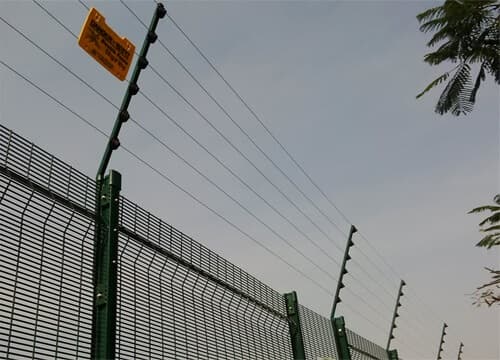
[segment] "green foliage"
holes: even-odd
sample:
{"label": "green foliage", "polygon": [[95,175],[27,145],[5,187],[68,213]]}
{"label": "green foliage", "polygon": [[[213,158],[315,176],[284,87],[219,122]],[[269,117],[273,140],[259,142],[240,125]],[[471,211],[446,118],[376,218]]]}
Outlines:
{"label": "green foliage", "polygon": [[[441,43],[436,50],[425,55],[423,60],[431,65],[438,65],[444,62],[459,63],[454,68],[435,79],[416,97],[418,98],[448,79],[452,75],[440,96],[435,108],[436,112],[440,114],[450,112],[454,115],[466,114],[472,111],[480,85],[485,80],[487,75],[491,75],[496,83],[500,84],[500,3],[496,0],[445,0],[443,5],[426,10],[417,16],[422,33],[432,32],[433,35],[426,45],[431,48]],[[470,68],[473,64],[479,65],[478,73],[473,80]]]}
{"label": "green foliage", "polygon": [[[489,249],[494,246],[500,245],[500,206],[496,205],[488,205],[474,208],[468,213],[478,213],[489,212],[488,216],[480,223],[480,231],[486,235],[475,245],[481,247],[485,247]],[[500,270],[487,269],[492,276],[493,280],[476,289],[474,303],[478,305],[484,303],[490,306],[494,304],[500,304]]]}

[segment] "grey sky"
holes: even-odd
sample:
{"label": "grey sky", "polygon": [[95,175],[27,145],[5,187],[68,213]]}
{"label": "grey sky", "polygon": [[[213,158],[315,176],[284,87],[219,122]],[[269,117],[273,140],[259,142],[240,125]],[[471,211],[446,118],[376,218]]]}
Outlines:
{"label": "grey sky", "polygon": [[[450,325],[444,358],[456,358],[459,341],[465,342],[464,359],[499,359],[499,310],[472,307],[469,293],[488,278],[483,266],[499,267],[498,251],[474,248],[480,236],[477,226],[480,217],[465,214],[472,208],[489,202],[499,190],[499,125],[498,88],[490,81],[481,87],[476,110],[468,117],[437,116],[432,109],[439,90],[417,101],[414,96],[442,69],[433,69],[422,62],[427,37],[419,32],[415,14],[439,2],[379,1],[349,2],[192,2],[168,2],[168,12],[190,35],[301,164],[397,272],[397,277],[362,239],[355,239],[354,257],[366,271],[351,263],[351,274],[365,285],[349,277],[347,287],[364,298],[370,307],[348,292],[341,297],[364,317],[341,304],[337,312],[345,314],[350,328],[384,346],[387,335],[370,322],[388,330],[400,276],[409,284],[394,343],[403,358],[435,358],[443,319]],[[120,150],[114,154],[111,166],[122,173],[124,194],[281,292],[297,290],[300,302],[325,316],[329,314],[331,298]],[[0,122],[93,177],[106,141],[95,132],[4,68],[0,67]],[[290,240],[336,278],[339,269],[177,129],[139,94],[132,101],[130,114]],[[122,130],[121,141],[210,205],[332,290],[335,284],[231,202],[129,122]],[[110,131],[117,112],[0,21],[1,58],[106,131]],[[140,79],[141,89],[329,252],[339,261],[342,254],[148,69]],[[79,48],[75,40],[31,1],[0,1],[0,15],[119,105],[126,85],[116,80]],[[346,233],[349,226],[310,184],[190,46],[168,20],[161,21],[158,32],[161,39],[202,82],[235,119]],[[309,215],[343,248],[346,240],[275,170],[157,43],[150,50],[150,63],[182,92]],[[140,46],[145,30],[118,1],[86,3],[97,7],[114,29]],[[52,1],[42,3],[76,34],[87,13],[80,4],[71,1]],[[152,2],[137,1],[128,3],[146,23],[153,12]],[[361,254],[360,250],[384,271],[384,276]],[[362,286],[376,293],[384,304],[371,296]],[[366,273],[370,274],[381,284],[375,284]]]}

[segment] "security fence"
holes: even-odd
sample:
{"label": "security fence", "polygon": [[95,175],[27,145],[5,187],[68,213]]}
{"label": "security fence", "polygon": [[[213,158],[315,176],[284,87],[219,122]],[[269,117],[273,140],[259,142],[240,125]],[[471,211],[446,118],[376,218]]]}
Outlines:
{"label": "security fence", "polygon": [[[277,292],[176,229],[125,198],[119,197],[118,275],[115,354],[117,358],[139,359],[154,358],[189,359],[289,359],[294,357],[292,326],[283,295]],[[0,249],[2,264],[0,275],[0,358],[19,359],[90,358],[92,338],[95,181],[0,125]],[[306,359],[338,358],[331,321],[302,305],[298,305],[298,321],[300,325],[303,350]],[[387,359],[387,353],[383,348],[346,329],[351,359]]]}

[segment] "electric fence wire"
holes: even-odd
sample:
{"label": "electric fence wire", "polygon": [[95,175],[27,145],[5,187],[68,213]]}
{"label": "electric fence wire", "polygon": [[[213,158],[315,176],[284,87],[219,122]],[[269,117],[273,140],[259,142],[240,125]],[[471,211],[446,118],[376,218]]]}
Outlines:
{"label": "electric fence wire", "polygon": [[[246,232],[223,215],[199,199],[189,191],[185,189],[141,157],[125,146],[120,147],[138,161],[161,177],[193,200],[197,203],[205,208],[229,225],[243,235],[264,249],[273,256],[302,276],[313,283],[319,288],[329,295],[333,295],[331,291],[326,288],[311,277],[282,257],[277,253]],[[0,58],[0,63],[7,69],[49,98],[61,107],[72,114],[84,123],[92,128],[105,138],[109,138],[109,135],[77,112],[65,104],[26,76],[22,74]]]}
{"label": "electric fence wire", "polygon": [[[339,225],[335,222],[317,206],[293,180],[292,178],[283,171],[255,141],[227,112],[220,103],[206,88],[165,44],[160,39],[159,43],[164,49],[183,69],[203,91],[228,117],[250,141],[260,153],[264,155],[271,163],[299,192],[313,207],[345,237],[347,237],[346,233],[341,229]],[[257,119],[271,136],[289,156],[294,161],[295,161],[291,155],[270,131],[255,113],[241,97],[204,54],[199,48],[180,27],[167,12],[167,16],[178,29],[186,38],[217,74],[222,79],[245,106]],[[394,283],[387,276],[361,248],[360,253],[385,277],[389,280],[389,283]],[[123,0],[119,0],[146,29],[148,27],[145,23]],[[311,182],[312,180],[302,167],[297,163],[295,164],[302,170]],[[368,241],[365,236],[361,236],[367,243]],[[353,222],[346,220],[349,225]],[[321,231],[326,237],[330,236]],[[341,251],[340,246],[335,246]],[[321,189],[317,188],[326,196]],[[332,205],[336,208],[335,204]]]}
{"label": "electric fence wire", "polygon": [[[4,19],[0,17],[0,19],[20,35],[54,61],[60,66],[75,77],[81,82],[115,108],[115,109],[119,108],[111,102],[108,98],[94,88],[70,69],[46,51]],[[251,215],[255,217],[251,212],[230,196],[224,190],[219,187],[197,169],[190,164],[158,138],[150,131],[131,118],[131,120],[140,128],[162,144],[183,161],[207,181],[217,188],[234,201]],[[277,233],[273,232],[311,263],[317,266],[312,260],[302,253]],[[350,289],[351,294],[366,303],[364,299],[355,292]],[[330,274],[320,267],[317,267],[332,279],[334,279]],[[274,231],[263,222],[261,223],[271,231]],[[60,25],[64,25],[60,20],[57,21]],[[376,308],[371,307],[375,312]],[[68,30],[66,26],[62,26]],[[324,286],[322,290],[326,290]],[[330,291],[329,295],[333,295]],[[69,32],[74,35],[70,30]],[[362,282],[361,285],[365,286]],[[315,282],[317,286],[319,284]]]}
{"label": "electric fence wire", "polygon": [[[233,171],[188,132],[174,119],[157,105],[151,98],[142,91],[140,91],[141,95],[183,132],[187,136],[189,137],[206,152],[251,191],[262,200],[274,211],[292,226],[297,231],[307,239],[326,256],[340,267],[340,263],[333,258],[328,253],[273,206],[263,197],[259,194]],[[132,119],[136,125],[178,157],[200,175],[221,191],[232,200],[238,202],[211,180],[207,178],[172,149],[150,131]],[[38,6],[48,15],[66,30],[76,38],[77,36],[55,16],[48,10],[35,0],[32,1]],[[383,303],[385,303],[381,297],[370,289],[361,281],[353,277],[361,286],[369,291]],[[295,250],[304,256],[300,251],[286,241],[283,237],[279,235],[263,223],[261,223]],[[186,99],[179,92],[179,94],[200,116],[206,119],[207,118]],[[360,268],[367,276],[371,277],[370,273],[361,267]],[[333,279],[330,274],[320,268],[319,269],[328,276]],[[152,67],[154,72],[161,77],[157,70]],[[108,99],[104,99],[116,108]],[[91,88],[94,92],[96,90]],[[242,156],[246,157],[243,153]],[[316,263],[313,264],[317,267]],[[178,91],[174,88],[176,92]],[[220,135],[224,137],[221,133]]]}
{"label": "electric fence wire", "polygon": [[[295,246],[282,235],[256,215],[240,202],[198,169],[153,133],[131,117],[130,120],[137,126],[161,145],[168,150],[205,180],[230,199],[249,215],[251,216],[294,250],[312,265],[332,280],[336,280],[331,274],[303,252]],[[48,56],[72,75],[116,109],[119,110],[119,107],[115,105],[112,101],[100,92],[69,68],[46,51],[24,34],[0,16],[0,20],[17,32],[33,45],[35,46]]]}
{"label": "electric fence wire", "polygon": [[[241,102],[272,138],[306,177],[310,182],[323,196],[330,204],[342,217],[349,225],[353,223],[318,185],[277,138],[270,130],[255,112],[235,89],[201,50],[192,40],[189,36],[167,12],[167,16],[172,23],[221,79]],[[386,259],[370,241],[366,237],[363,233],[359,232],[360,236],[390,271],[396,279],[399,279],[399,275],[389,263]],[[160,43],[165,49],[207,94],[214,102],[218,103],[184,65],[178,59],[173,52],[169,49],[160,40]],[[391,284],[392,282],[388,275],[360,248],[360,252]],[[274,162],[266,156],[271,162],[297,189],[307,200],[311,201],[289,176],[284,173]],[[122,0],[120,1],[144,27],[148,27],[146,25],[132,9]],[[327,216],[313,203],[313,206],[333,225],[342,233],[346,236],[336,223],[335,223]],[[385,287],[381,286],[388,295],[393,296]],[[248,138],[250,136],[242,129],[238,126]],[[255,142],[250,139],[257,148],[261,150]],[[428,305],[422,302],[429,309]],[[373,281],[374,279],[370,276]]]}
{"label": "electric fence wire", "polygon": [[[406,347],[406,349],[410,349],[412,353],[418,355],[418,357],[416,358],[425,359],[429,358],[429,357],[419,350],[415,349],[412,345],[410,345],[405,341],[400,338],[401,337],[396,337],[394,342],[398,342]],[[399,354],[401,358],[405,358],[405,355],[401,356],[401,354]]]}
{"label": "electric fence wire", "polygon": [[[302,234],[326,256],[339,266],[341,265],[306,234],[303,232],[294,224],[259,194],[247,183],[236,174],[226,165],[197,140],[186,130],[168,114],[164,111],[146,95],[141,92],[142,95],[156,108],[188,136],[222,166],[235,177],[279,215],[291,225],[300,233]],[[308,260],[308,257],[290,243],[281,235],[262,221],[251,212],[242,204],[218,185],[202,173],[152,132],[133,119],[130,120],[147,134],[177,157],[225,195],[240,206],[244,210],[291,247]],[[100,92],[93,87],[79,76],[74,73],[70,68],[63,67],[81,82],[111,105],[118,110],[119,108]],[[45,8],[35,0],[32,1],[46,12],[46,13],[71,34],[76,38],[76,34],[67,28],[64,24]],[[309,262],[315,266],[326,275],[334,280],[330,273],[318,266],[316,262],[309,258]],[[54,58],[50,57],[60,65],[63,65]]]}
{"label": "electric fence wire", "polygon": [[[244,158],[267,180],[290,202],[290,199],[265,176],[255,164],[250,161],[241,151],[230,142],[225,135],[224,135],[181,93],[151,65],[150,67],[155,74],[165,83],[193,110],[201,117]],[[168,118],[182,131],[206,151],[208,150],[188,133],[173,119],[160,108],[142,91],[140,92],[148,101]],[[230,116],[225,109],[221,107],[220,103],[214,98],[208,92],[194,76],[178,59],[169,49],[166,49],[173,57],[188,73],[193,79],[216,103],[230,118]],[[121,2],[132,15],[146,28],[148,27],[128,5],[122,1]],[[376,294],[357,278],[352,277],[373,295],[378,299],[384,301],[378,294]],[[368,271],[355,261],[353,261],[370,279],[376,283],[378,283]],[[318,248],[319,246],[293,224],[289,220],[285,219],[290,224]],[[236,175],[222,163],[217,158],[216,161],[220,164],[234,176]],[[321,251],[338,265],[340,264],[320,248]],[[380,285],[390,297],[392,295],[385,287]],[[307,217],[293,202],[291,202],[303,215]],[[250,189],[253,193],[263,200],[261,196],[251,189]],[[271,207],[276,213],[276,209],[270,205],[267,201],[265,201],[267,205]],[[242,179],[236,176],[245,186],[247,185]],[[88,8],[81,0],[79,2],[88,10]],[[327,234],[322,231],[322,233],[330,239]],[[367,255],[363,253],[365,257],[371,260]],[[159,42],[165,47],[161,40]],[[312,224],[317,226],[313,221]],[[258,145],[252,141],[256,146]],[[307,200],[311,201],[310,198]],[[209,152],[210,155],[213,155]]]}
{"label": "electric fence wire", "polygon": [[[122,149],[143,165],[158,175],[197,203],[205,208],[250,240],[255,243],[303,277],[314,284],[328,295],[333,296],[332,292],[323,286],[314,279],[292,264],[284,258],[251,235],[232,222],[226,217],[205,203],[190,192],[178,184],[162,172],[156,168],[150,163],[125,146],[121,146]],[[0,59],[0,64],[23,80],[49,98],[61,107],[72,114],[77,118],[106,138],[110,137],[106,133],[80,114],[68,106],[30,79]],[[376,328],[383,331],[384,329],[372,320],[361,313],[348,303],[343,304],[348,308],[357,316],[365,320]]]}
{"label": "electric fence wire", "polygon": [[[305,176],[309,181],[341,216],[345,220],[347,224],[354,224],[345,214],[321,188],[297,161],[286,148],[277,138],[239,93],[222,74],[208,57],[203,52],[199,47],[173,18],[167,11],[167,16],[178,30],[212,69],[217,75],[228,87],[231,91],[241,102],[271,137]],[[358,232],[360,236],[373,251],[382,261],[387,268],[391,272],[395,279],[399,279],[400,277],[397,272],[386,259],[361,231]],[[362,251],[360,251],[369,262],[385,277],[392,283],[386,272],[383,271],[378,265],[373,262],[369,256]],[[136,15],[130,7],[125,4],[123,0],[119,0],[136,17],[141,24],[145,25],[143,21]],[[177,59],[175,55],[168,49],[164,49],[175,59]],[[436,315],[434,311],[426,304],[420,300],[427,308]],[[158,0],[152,0],[157,4]],[[338,229],[339,226],[333,225]]]}
{"label": "electric fence wire", "polygon": [[[301,194],[311,205],[345,237],[347,237],[346,233],[313,202],[304,192],[269,156],[256,142],[234,119],[221,104],[180,60],[163,42],[160,38],[159,43],[164,49],[192,79],[228,118],[247,138],[256,148]],[[205,118],[204,120],[208,122],[210,126],[256,169],[272,186],[306,218],[312,223],[314,227],[324,235],[329,241],[333,243],[338,250],[342,252],[342,248],[322,229],[291,200],[284,192],[265,176],[259,168],[252,162],[236,147],[210,122]],[[163,76],[152,66],[152,71],[168,86],[192,108],[192,104]],[[147,25],[124,1],[120,0],[126,9],[147,29]],[[379,283],[359,262],[357,259],[352,259],[353,263],[357,264],[368,277],[374,282]],[[386,276],[360,247],[359,252],[383,275]],[[391,298],[393,295],[386,287],[380,284],[380,288],[384,290]],[[193,109],[198,113],[197,109]]]}
{"label": "electric fence wire", "polygon": [[[172,23],[214,71],[218,76],[228,87],[231,91],[241,102],[271,137],[306,177],[309,181],[322,195],[339,214],[340,214],[347,224],[354,224],[318,185],[277,138],[265,124],[251,107],[228,81],[188,35],[172,17],[168,12],[167,16],[171,21]],[[396,271],[390,266],[382,255],[378,251],[368,240],[365,236],[360,233],[361,236],[370,247],[376,252],[377,256],[381,258],[386,265],[394,274],[398,279],[399,277]],[[385,274],[376,264],[372,263],[382,274]],[[371,261],[370,257],[363,253],[367,260]],[[145,24],[136,16],[143,25]],[[333,225],[338,228],[336,224]],[[123,3],[123,0],[119,0]]]}
{"label": "electric fence wire", "polygon": [[[60,21],[44,8],[38,4],[35,0],[34,2],[46,12],[50,16],[63,27],[63,28],[74,36],[76,37],[76,35]],[[87,10],[88,8],[83,2],[79,1]],[[259,195],[254,192],[256,195],[260,197]],[[362,282],[359,282],[363,285],[365,285],[361,283]],[[146,130],[146,131],[148,130],[144,129],[142,130]],[[151,133],[150,134],[151,136]],[[373,292],[372,293],[373,295]]]}
{"label": "electric fence wire", "polygon": [[413,345],[418,347],[421,351],[426,351],[429,347],[429,351],[431,350],[429,341],[434,339],[424,339],[421,333],[417,333],[410,331],[403,326],[404,324],[399,323],[397,328],[397,332],[395,334],[395,339],[392,341],[398,341],[403,342],[405,341],[400,339],[411,339]]}

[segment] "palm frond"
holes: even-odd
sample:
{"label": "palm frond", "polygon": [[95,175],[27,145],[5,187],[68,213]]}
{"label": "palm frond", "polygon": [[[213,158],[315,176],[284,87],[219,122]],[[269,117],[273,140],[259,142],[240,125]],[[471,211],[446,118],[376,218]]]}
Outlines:
{"label": "palm frond", "polygon": [[444,81],[446,81],[449,76],[449,72],[446,72],[437,78],[427,85],[425,89],[416,96],[417,99],[424,95],[427,92]]}
{"label": "palm frond", "polygon": [[485,224],[489,224],[493,225],[496,223],[500,222],[500,212],[495,212],[494,214],[488,217],[480,223],[479,224],[480,226],[484,226]]}
{"label": "palm frond", "polygon": [[460,41],[458,40],[452,40],[454,41],[449,41],[443,44],[435,51],[424,55],[424,61],[432,65],[438,65],[444,61],[458,62],[457,61],[459,57]]}
{"label": "palm frond", "polygon": [[482,232],[488,232],[496,230],[499,230],[500,232],[500,225],[493,225],[495,226],[490,226],[490,227],[479,230]]}
{"label": "palm frond", "polygon": [[450,35],[450,28],[447,26],[445,26],[434,34],[427,44],[428,47],[432,47],[438,43],[439,42],[449,37]]}
{"label": "palm frond", "polygon": [[477,92],[481,84],[481,82],[485,80],[485,69],[484,65],[481,65],[480,70],[477,77],[470,95],[470,102],[474,104],[476,100],[476,98]]}
{"label": "palm frond", "polygon": [[428,21],[424,23],[419,27],[420,31],[425,32],[433,31],[438,30],[444,27],[448,24],[448,20],[444,17],[439,17],[441,18],[436,18]]}
{"label": "palm frond", "polygon": [[472,105],[470,102],[470,94],[471,90],[470,86],[470,66],[465,63],[461,63],[451,80],[450,80],[440,96],[435,111],[440,114],[444,114],[450,110],[453,115],[458,116],[463,113],[463,115],[472,110]]}
{"label": "palm frond", "polygon": [[487,235],[480,240],[476,245],[476,246],[481,247],[485,247],[489,249],[490,248],[494,246],[500,245],[500,233],[495,233],[497,234],[491,234]]}
{"label": "palm frond", "polygon": [[473,209],[468,212],[470,214],[474,213],[478,213],[486,211],[497,212],[495,211],[500,211],[500,206],[492,205],[488,205],[486,206],[481,206]]}
{"label": "palm frond", "polygon": [[444,14],[444,10],[443,6],[439,6],[432,8],[428,9],[421,13],[416,16],[417,20],[421,22],[441,16]]}

